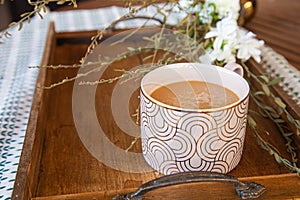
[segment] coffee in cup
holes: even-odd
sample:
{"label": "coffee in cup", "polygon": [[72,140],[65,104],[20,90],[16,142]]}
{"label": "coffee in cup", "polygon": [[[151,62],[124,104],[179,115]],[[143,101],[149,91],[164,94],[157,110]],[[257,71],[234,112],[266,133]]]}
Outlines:
{"label": "coffee in cup", "polygon": [[[157,171],[166,175],[178,172],[193,171],[209,171],[214,172],[227,173],[236,167],[241,158],[245,135],[247,118],[249,86],[247,82],[243,77],[232,71],[233,65],[230,66],[231,70],[216,66],[196,63],[178,63],[158,68],[150,72],[142,79],[140,97],[142,150],[144,158],[149,165]],[[235,65],[239,72],[242,70],[240,66]]]}

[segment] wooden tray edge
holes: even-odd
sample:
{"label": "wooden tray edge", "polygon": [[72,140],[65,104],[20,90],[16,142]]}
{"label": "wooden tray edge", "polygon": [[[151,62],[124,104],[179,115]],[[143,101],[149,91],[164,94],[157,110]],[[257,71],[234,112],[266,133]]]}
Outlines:
{"label": "wooden tray edge", "polygon": [[[279,175],[259,176],[242,178],[238,179],[244,182],[255,182],[264,185],[266,188],[266,193],[262,195],[261,199],[277,199],[280,195],[280,199],[296,199],[300,198],[300,189],[297,191],[298,188],[300,188],[300,179],[296,174],[283,174]],[[40,197],[32,198],[32,200],[67,200],[74,199],[72,200],[95,199],[104,199],[102,200],[110,199],[119,194],[129,193],[134,191],[138,188],[128,188],[121,191],[114,190],[108,191],[96,192],[92,192],[73,194],[58,195],[52,196]],[[284,182],[289,184],[279,186],[277,182]],[[233,192],[232,199],[239,198]],[[228,192],[228,188],[224,187],[224,193]],[[159,196],[154,191],[152,197]],[[180,191],[179,185],[172,187],[177,187]],[[193,184],[198,184],[197,182]],[[201,185],[198,186],[201,187]],[[198,191],[193,191],[196,192]]]}
{"label": "wooden tray edge", "polygon": [[[38,179],[39,161],[42,153],[39,150],[43,143],[43,136],[36,136],[35,133],[40,120],[38,116],[41,105],[43,102],[43,90],[39,86],[43,85],[46,75],[46,70],[41,69],[38,78],[29,120],[23,147],[22,155],[21,156],[13,192],[12,199],[32,199],[37,200],[50,199],[84,199],[96,195],[107,199],[107,196],[111,196],[120,193],[120,191],[108,191],[87,193],[62,195],[43,197],[39,197],[31,198],[34,196],[36,187],[33,183],[36,183],[35,179]],[[259,182],[260,181],[268,181],[270,183],[285,179],[292,178],[289,185],[281,186],[277,193],[271,195],[279,194],[282,192],[286,192],[287,188],[293,188],[300,187],[299,177],[295,174],[281,174],[279,175],[261,176],[240,178],[240,180],[246,181],[250,180]],[[52,49],[55,44],[55,39],[63,37],[69,38],[68,33],[55,33],[54,27],[54,23],[50,24],[46,43],[46,47],[51,47],[45,49],[41,65],[45,65],[48,64]],[[127,192],[131,192],[137,188],[128,188],[130,189],[122,190],[122,193]],[[90,31],[88,32],[79,32],[82,33],[86,33],[86,37],[95,33],[95,31]],[[288,194],[294,196],[287,196],[287,198],[296,197],[300,197],[298,193],[293,194]],[[299,116],[297,112],[295,114]]]}
{"label": "wooden tray edge", "polygon": [[[35,192],[36,187],[35,183],[37,182],[39,167],[39,163],[41,156],[41,149],[43,142],[44,135],[36,135],[36,130],[41,124],[42,119],[39,115],[41,106],[43,102],[43,97],[44,91],[41,87],[44,83],[46,76],[46,69],[40,69],[33,98],[28,124],[24,141],[21,155],[18,168],[16,177],[11,198],[14,199],[30,199]],[[41,65],[45,65],[48,63],[53,47],[55,44],[55,33],[54,24],[55,23],[51,22],[48,29],[48,33],[45,47],[42,60]]]}

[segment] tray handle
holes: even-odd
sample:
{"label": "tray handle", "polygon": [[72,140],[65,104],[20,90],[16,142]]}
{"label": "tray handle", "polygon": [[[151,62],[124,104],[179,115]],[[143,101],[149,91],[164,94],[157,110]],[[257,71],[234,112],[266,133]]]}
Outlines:
{"label": "tray handle", "polygon": [[235,188],[237,195],[243,199],[258,198],[266,191],[265,187],[259,184],[252,182],[243,182],[239,181],[236,177],[224,174],[213,172],[183,172],[164,176],[150,181],[143,184],[135,191],[131,193],[127,194],[120,194],[113,198],[113,200],[141,200],[143,196],[148,192],[152,190],[164,187],[181,184],[187,183],[200,182],[224,182],[233,185]]}
{"label": "tray handle", "polygon": [[111,24],[107,29],[107,31],[112,32],[115,30],[116,30],[116,25],[121,22],[126,21],[138,19],[151,20],[156,21],[160,23],[160,25],[163,25],[164,24],[163,21],[157,18],[145,16],[136,16],[132,17],[127,17],[116,21]]}

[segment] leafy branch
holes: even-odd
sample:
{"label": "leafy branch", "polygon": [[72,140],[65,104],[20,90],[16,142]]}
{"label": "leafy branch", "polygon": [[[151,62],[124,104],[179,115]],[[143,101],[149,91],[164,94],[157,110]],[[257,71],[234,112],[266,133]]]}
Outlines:
{"label": "leafy branch", "polygon": [[[280,132],[286,143],[287,151],[291,157],[291,162],[286,159],[282,158],[277,150],[271,145],[265,141],[259,136],[258,131],[256,127],[256,121],[249,115],[248,121],[259,142],[260,145],[272,155],[273,155],[278,163],[283,163],[290,169],[299,173],[300,169],[297,165],[298,161],[297,153],[298,149],[294,146],[292,137],[295,135],[290,129],[287,125],[283,117],[285,116],[289,121],[296,129],[296,135],[299,136],[300,126],[299,127],[300,121],[293,118],[286,108],[285,104],[280,97],[276,96],[271,90],[270,87],[279,83],[283,78],[276,78],[271,81],[269,75],[260,75],[258,76],[251,72],[245,63],[242,62],[243,68],[245,69],[248,79],[253,79],[262,89],[258,91],[251,91],[250,95],[253,101],[257,105],[259,112],[257,114],[270,119],[276,126]],[[267,99],[265,97],[268,99],[272,99],[275,105],[272,107],[263,100]],[[251,81],[248,82],[251,84]]]}
{"label": "leafy branch", "polygon": [[275,156],[274,157],[278,164],[284,164],[286,167],[295,172],[300,176],[300,168],[295,165],[295,164],[290,162],[288,159],[284,158],[280,155],[280,153],[274,146],[267,142],[260,136],[256,126],[257,125],[254,119],[250,116],[248,116],[248,123],[251,129],[255,135],[259,145],[265,150],[268,151],[271,156]]}

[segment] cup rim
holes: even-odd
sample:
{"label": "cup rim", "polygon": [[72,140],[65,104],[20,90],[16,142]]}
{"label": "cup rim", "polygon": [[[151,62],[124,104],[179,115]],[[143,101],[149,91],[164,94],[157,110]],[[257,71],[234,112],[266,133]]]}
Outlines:
{"label": "cup rim", "polygon": [[[173,64],[165,65],[151,71],[143,77],[141,81],[141,87],[140,91],[143,95],[145,97],[156,104],[164,108],[182,112],[188,112],[205,113],[209,113],[221,111],[229,109],[235,107],[249,97],[249,93],[250,89],[248,82],[241,76],[234,72],[229,70],[222,67],[219,67],[215,65],[199,63],[177,63]],[[183,108],[169,105],[159,101],[150,96],[145,90],[143,86],[145,80],[147,76],[150,76],[148,74],[153,73],[158,70],[163,70],[160,68],[169,68],[174,66],[181,65],[183,66],[187,64],[195,65],[202,65],[214,67],[218,70],[220,70],[230,74],[239,78],[243,82],[244,82],[247,88],[247,92],[237,101],[235,102],[221,107],[213,108],[199,109],[201,108]],[[205,81],[209,83],[211,82]]]}

